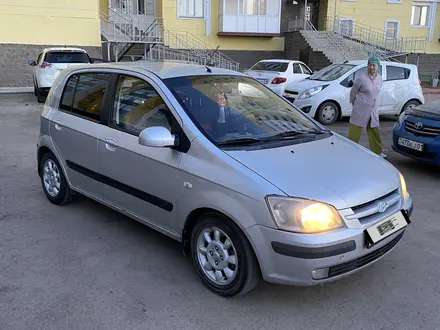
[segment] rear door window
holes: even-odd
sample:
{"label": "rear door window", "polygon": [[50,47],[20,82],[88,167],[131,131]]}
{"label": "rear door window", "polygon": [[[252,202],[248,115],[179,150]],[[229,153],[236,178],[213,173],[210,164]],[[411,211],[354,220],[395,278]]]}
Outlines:
{"label": "rear door window", "polygon": [[67,52],[57,51],[54,51],[46,53],[45,59],[44,61],[48,63],[55,63],[53,64],[60,63],[90,63],[90,59],[88,55],[86,53],[80,52]]}
{"label": "rear door window", "polygon": [[75,75],[69,78],[69,79],[64,90],[60,105],[60,110],[68,111],[83,118],[95,121],[100,123],[100,115],[103,107],[105,94],[107,87],[110,74],[104,73],[82,73],[84,74]]}
{"label": "rear door window", "polygon": [[397,80],[401,80],[408,79],[410,75],[410,71],[409,69],[397,66],[387,65],[386,69],[387,73],[387,81]]}

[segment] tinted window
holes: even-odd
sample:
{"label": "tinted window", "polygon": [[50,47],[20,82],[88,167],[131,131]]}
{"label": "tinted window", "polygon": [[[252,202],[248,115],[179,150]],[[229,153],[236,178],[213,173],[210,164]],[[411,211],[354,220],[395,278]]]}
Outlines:
{"label": "tinted window", "polygon": [[308,74],[311,75],[312,73],[307,67],[301,64],[300,65],[302,69],[304,74]]}
{"label": "tinted window", "polygon": [[165,103],[158,93],[150,84],[143,80],[135,77],[124,76],[120,76],[117,86],[114,108],[110,120],[110,125],[120,128],[130,133],[137,135],[145,128],[156,126],[162,126],[168,128],[171,132],[172,115]]}
{"label": "tinted window", "polygon": [[293,73],[298,74],[302,74],[302,71],[300,65],[298,63],[294,63],[293,66]]}
{"label": "tinted window", "polygon": [[100,120],[100,113],[102,109],[105,91],[106,91],[109,74],[99,73],[88,73],[86,74],[80,74],[76,88],[72,110],[73,113],[98,121]]}
{"label": "tinted window", "polygon": [[78,76],[79,75],[73,75],[73,76],[69,78],[65,87],[61,100],[60,105],[60,109],[63,110],[70,111],[73,103],[74,94],[77,82]]}
{"label": "tinted window", "polygon": [[291,132],[320,131],[321,129],[299,110],[269,89],[263,86],[252,78],[237,76],[211,76],[190,76],[165,79],[164,82],[193,121],[205,136],[218,143],[244,138],[251,138],[262,139],[269,138],[284,132]]}
{"label": "tinted window", "polygon": [[262,61],[255,64],[255,65],[250,68],[250,70],[263,71],[267,71],[284,72],[286,71],[288,67],[288,63],[286,62],[268,62],[270,61],[264,62]]}
{"label": "tinted window", "polygon": [[391,66],[387,65],[387,80],[397,80],[408,79],[410,75],[410,70],[406,68],[394,66]]}
{"label": "tinted window", "polygon": [[50,63],[88,63],[91,61],[90,60],[87,54],[80,52],[48,52],[45,57],[45,62]]}

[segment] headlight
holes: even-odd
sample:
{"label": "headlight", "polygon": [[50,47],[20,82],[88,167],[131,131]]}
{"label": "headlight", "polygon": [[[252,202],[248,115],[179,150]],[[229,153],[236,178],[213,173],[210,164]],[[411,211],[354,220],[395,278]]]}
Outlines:
{"label": "headlight", "polygon": [[326,86],[320,86],[314,87],[303,92],[298,98],[299,99],[305,99],[309,98],[313,96],[328,86],[329,85],[324,85]]}
{"label": "headlight", "polygon": [[399,117],[398,120],[400,125],[402,123],[406,115],[405,112],[402,112]]}
{"label": "headlight", "polygon": [[316,233],[325,232],[344,227],[344,224],[340,216],[334,207],[326,204],[314,201],[302,199],[278,196],[268,196],[266,200],[274,220],[279,229],[294,232],[310,234],[311,233]]}
{"label": "headlight", "polygon": [[407,190],[406,182],[402,174],[399,171],[400,181],[402,192],[404,199],[407,199],[409,196],[409,194]]}

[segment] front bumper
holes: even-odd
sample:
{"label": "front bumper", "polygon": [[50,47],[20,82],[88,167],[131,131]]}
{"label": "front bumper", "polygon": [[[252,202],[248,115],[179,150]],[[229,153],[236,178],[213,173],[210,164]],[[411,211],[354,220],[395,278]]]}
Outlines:
{"label": "front bumper", "polygon": [[[398,121],[393,128],[393,140],[392,149],[399,154],[431,164],[435,165],[440,166],[440,137],[436,137],[417,135],[407,131],[404,127],[404,121],[401,125]],[[424,147],[423,151],[419,151],[411,149],[407,147],[399,145],[398,141],[400,137],[413,141],[423,143]]]}
{"label": "front bumper", "polygon": [[286,98],[291,102],[303,112],[309,115],[312,119],[315,115],[317,111],[319,103],[316,102],[312,100],[313,97],[311,98],[299,100],[297,99],[299,95],[298,96],[297,94],[295,98],[294,95],[286,94],[285,92],[284,97]]}
{"label": "front bumper", "polygon": [[[248,236],[252,242],[259,261],[263,277],[265,281],[274,283],[301,286],[311,286],[333,281],[343,278],[361,270],[377,261],[393,249],[403,237],[406,228],[400,230],[374,245],[368,246],[366,234],[364,232],[365,228],[347,229],[338,230],[327,234],[307,235],[292,233],[257,225],[247,229]],[[409,218],[412,214],[413,206],[412,198],[408,198],[403,207]]]}

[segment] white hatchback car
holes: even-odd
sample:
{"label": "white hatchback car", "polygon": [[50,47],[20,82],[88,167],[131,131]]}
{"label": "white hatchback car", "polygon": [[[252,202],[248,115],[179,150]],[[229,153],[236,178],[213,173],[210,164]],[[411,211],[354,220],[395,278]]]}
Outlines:
{"label": "white hatchback car", "polygon": [[[352,106],[349,100],[350,91],[356,76],[367,69],[367,60],[346,61],[342,64],[333,64],[324,68],[301,81],[288,84],[283,95],[287,99],[308,115],[325,125],[330,125],[343,117],[350,116],[352,111]],[[379,97],[378,111],[380,115],[398,115],[402,112],[425,102],[418,72],[417,65],[382,61],[378,72],[383,77],[383,85]]]}
{"label": "white hatchback car", "polygon": [[72,65],[91,63],[92,61],[88,54],[84,49],[76,48],[58,48],[46,48],[38,57],[37,61],[30,60],[28,64],[34,67],[33,73],[34,93],[39,103],[44,103],[46,94],[47,94],[60,71]]}
{"label": "white hatchback car", "polygon": [[303,62],[294,60],[272,59],[268,60],[263,60],[258,62],[248,70],[244,71],[244,73],[259,81],[271,89],[279,95],[283,95],[285,88],[288,83],[294,83],[308,77],[312,74],[312,70]]}

